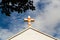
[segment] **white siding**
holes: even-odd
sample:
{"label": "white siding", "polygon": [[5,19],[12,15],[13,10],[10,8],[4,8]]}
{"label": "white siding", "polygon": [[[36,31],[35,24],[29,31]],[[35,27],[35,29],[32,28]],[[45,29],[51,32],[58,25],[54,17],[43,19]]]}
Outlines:
{"label": "white siding", "polygon": [[17,36],[11,39],[12,40],[56,40],[49,37],[39,33],[31,29],[28,29],[28,30]]}

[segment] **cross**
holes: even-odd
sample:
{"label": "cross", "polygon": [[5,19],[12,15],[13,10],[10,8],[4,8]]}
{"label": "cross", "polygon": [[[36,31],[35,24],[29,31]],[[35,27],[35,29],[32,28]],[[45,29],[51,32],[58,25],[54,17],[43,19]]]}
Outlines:
{"label": "cross", "polygon": [[24,21],[27,22],[28,22],[28,27],[31,27],[31,22],[34,22],[34,18],[33,20],[29,15],[27,19],[25,17]]}

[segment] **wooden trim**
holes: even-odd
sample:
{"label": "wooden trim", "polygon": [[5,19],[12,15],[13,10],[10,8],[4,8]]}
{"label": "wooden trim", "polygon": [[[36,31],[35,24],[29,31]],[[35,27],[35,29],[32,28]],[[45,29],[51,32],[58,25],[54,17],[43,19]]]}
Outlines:
{"label": "wooden trim", "polygon": [[55,40],[58,40],[53,37],[49,35],[47,35],[31,27],[28,27],[28,28],[24,30],[21,32],[20,32],[17,34],[8,39],[9,40],[10,40],[19,35],[30,29],[31,29],[37,32],[49,37]]}

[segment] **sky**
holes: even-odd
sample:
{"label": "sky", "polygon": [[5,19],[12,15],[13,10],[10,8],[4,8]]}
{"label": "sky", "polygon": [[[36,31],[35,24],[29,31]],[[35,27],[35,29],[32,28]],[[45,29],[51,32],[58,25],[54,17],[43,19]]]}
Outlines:
{"label": "sky", "polygon": [[[59,39],[60,39],[60,0],[33,0],[34,4],[34,5],[36,8],[36,10],[32,11],[31,10],[27,10],[25,13],[19,14],[16,12],[12,12],[11,16],[9,17],[4,14],[1,14],[1,10],[0,13],[0,40],[6,40],[11,36],[23,30],[28,27],[27,23],[23,21],[25,20],[22,19],[29,17],[27,16],[32,16],[30,17],[35,19],[35,22],[32,23],[32,27],[33,27],[39,30],[40,31],[48,34]],[[0,1],[1,3],[1,0]]]}

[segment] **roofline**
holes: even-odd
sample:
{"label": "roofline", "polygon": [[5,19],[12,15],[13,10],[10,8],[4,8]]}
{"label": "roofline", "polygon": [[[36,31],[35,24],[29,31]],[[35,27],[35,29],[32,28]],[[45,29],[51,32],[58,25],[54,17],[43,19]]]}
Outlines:
{"label": "roofline", "polygon": [[30,29],[31,29],[37,32],[49,37],[53,39],[57,40],[57,38],[53,37],[52,36],[45,33],[41,32],[34,28],[30,27],[27,28],[20,32],[16,34],[8,39],[6,40],[10,40],[19,35]]}

